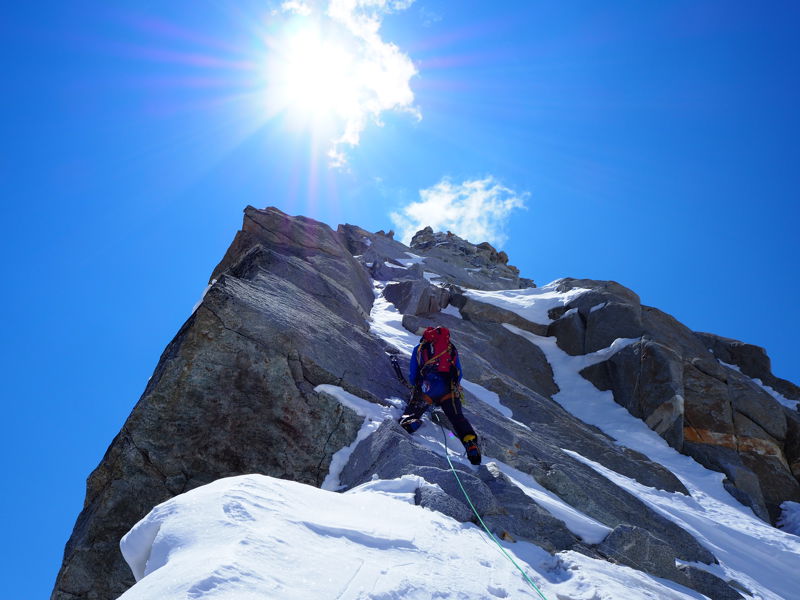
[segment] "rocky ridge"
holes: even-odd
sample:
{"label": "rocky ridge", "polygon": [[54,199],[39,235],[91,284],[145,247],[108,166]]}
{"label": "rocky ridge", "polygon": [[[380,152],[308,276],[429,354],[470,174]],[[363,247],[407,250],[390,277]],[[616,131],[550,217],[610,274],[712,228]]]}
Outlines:
{"label": "rocky ridge", "polygon": [[[781,404],[765,385],[787,400],[800,400],[800,389],[772,375],[765,352],[758,348],[709,334],[692,332],[664,312],[642,305],[635,293],[614,282],[564,279],[556,285],[565,302],[538,322],[481,299],[470,290],[517,290],[534,286],[508,263],[508,257],[487,244],[474,245],[452,234],[421,230],[407,247],[383,232],[371,233],[350,224],[334,229],[310,219],[247,207],[242,229],[211,276],[212,284],[200,304],[168,346],[142,396],[87,483],[86,502],[67,546],[52,599],[116,598],[135,582],[118,549],[119,538],[157,503],[218,478],[247,473],[260,473],[321,486],[335,452],[353,442],[363,420],[318,386],[335,385],[367,401],[390,406],[407,391],[395,378],[385,353],[397,354],[406,370],[408,358],[401,347],[376,332],[372,316],[378,299],[389,301],[411,335],[428,325],[441,324],[451,328],[470,382],[498,395],[501,407],[490,406],[468,388],[466,412],[481,435],[484,453],[523,473],[608,529],[602,540],[583,539],[520,490],[497,465],[458,468],[482,518],[499,535],[534,542],[552,553],[568,549],[627,565],[692,588],[712,598],[742,598],[740,587],[695,565],[716,563],[715,555],[687,531],[573,456],[573,452],[651,488],[688,495],[685,485],[667,469],[573,416],[551,398],[560,391],[545,352],[513,332],[509,326],[552,339],[567,354],[577,357],[606,349],[623,337],[629,344],[583,370],[582,375],[662,436],[673,447],[726,476],[726,489],[763,519],[774,521],[784,500],[800,500],[800,417],[797,410]],[[387,421],[356,447],[339,478],[345,490],[376,476],[388,479],[411,473],[441,487],[418,489],[417,503],[466,522],[474,518],[454,484],[443,456],[420,444],[391,421]]]}

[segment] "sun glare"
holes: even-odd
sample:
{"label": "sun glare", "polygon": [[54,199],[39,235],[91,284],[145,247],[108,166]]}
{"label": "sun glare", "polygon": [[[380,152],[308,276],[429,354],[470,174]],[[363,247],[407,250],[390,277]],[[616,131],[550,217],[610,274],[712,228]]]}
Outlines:
{"label": "sun glare", "polygon": [[307,123],[317,124],[336,119],[346,119],[358,106],[359,87],[356,61],[343,42],[322,33],[317,27],[309,26],[289,33],[281,46],[281,51],[274,56],[269,73],[270,82],[269,91],[272,101],[295,118]]}
{"label": "sun glare", "polygon": [[418,73],[411,59],[394,44],[383,40],[379,32],[383,15],[400,9],[382,2],[331,3],[327,10],[315,10],[308,3],[287,1],[282,4],[282,13],[275,13],[264,40],[266,53],[263,65],[263,96],[259,93],[259,108],[267,119],[278,118],[293,132],[304,135],[309,134],[315,152],[324,150],[335,168],[347,163],[347,151],[359,145],[362,132],[369,124],[382,125],[381,115],[388,111],[405,112],[419,119],[421,115],[413,103],[415,97],[409,82]]}

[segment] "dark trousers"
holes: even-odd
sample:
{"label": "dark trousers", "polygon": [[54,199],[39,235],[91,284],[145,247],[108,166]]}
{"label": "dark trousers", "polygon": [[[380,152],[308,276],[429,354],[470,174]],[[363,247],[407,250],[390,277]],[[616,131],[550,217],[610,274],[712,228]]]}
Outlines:
{"label": "dark trousers", "polygon": [[[469,422],[463,413],[461,401],[456,395],[441,401],[441,398],[431,398],[434,406],[440,407],[449,420],[456,435],[461,441],[467,434],[476,435],[474,430]],[[420,391],[415,389],[405,408],[404,413],[400,420],[401,424],[404,420],[409,420],[420,419],[429,406],[423,395]]]}

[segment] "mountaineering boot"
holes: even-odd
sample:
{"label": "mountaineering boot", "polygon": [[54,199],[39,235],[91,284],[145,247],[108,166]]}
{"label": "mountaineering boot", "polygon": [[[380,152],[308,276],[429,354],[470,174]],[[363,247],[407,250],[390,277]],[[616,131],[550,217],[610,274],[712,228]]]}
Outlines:
{"label": "mountaineering boot", "polygon": [[477,437],[473,434],[466,434],[462,440],[469,460],[473,465],[480,465],[481,461],[481,454],[477,442]]}
{"label": "mountaineering boot", "polygon": [[422,426],[422,420],[411,417],[402,417],[399,422],[400,426],[404,428],[408,433],[412,434]]}

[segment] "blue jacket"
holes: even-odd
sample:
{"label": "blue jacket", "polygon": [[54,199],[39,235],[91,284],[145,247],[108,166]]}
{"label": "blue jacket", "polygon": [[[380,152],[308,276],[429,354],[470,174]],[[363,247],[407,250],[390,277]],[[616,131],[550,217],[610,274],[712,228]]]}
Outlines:
{"label": "blue jacket", "polygon": [[[450,383],[451,379],[450,374],[431,371],[423,378],[420,368],[421,363],[424,363],[420,355],[420,345],[417,345],[413,350],[410,363],[410,381],[413,385],[418,386],[422,389],[423,393],[435,400],[450,392]],[[456,384],[460,383],[462,376],[462,369],[458,352],[453,345],[455,356],[455,364],[457,375]]]}

